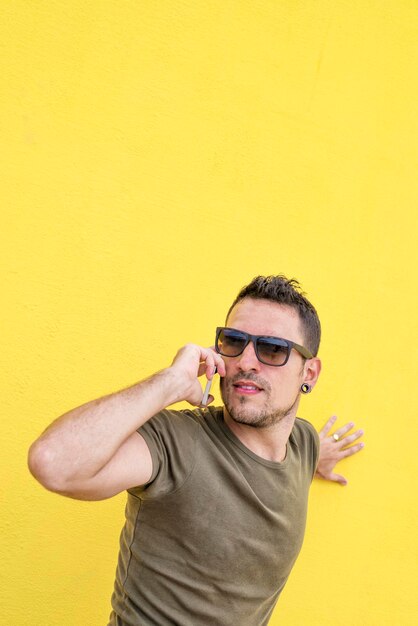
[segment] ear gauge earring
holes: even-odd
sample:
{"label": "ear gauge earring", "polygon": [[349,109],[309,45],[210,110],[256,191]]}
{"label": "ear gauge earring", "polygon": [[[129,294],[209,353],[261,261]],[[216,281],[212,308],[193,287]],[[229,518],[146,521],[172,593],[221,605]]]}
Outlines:
{"label": "ear gauge earring", "polygon": [[302,393],[307,394],[311,392],[311,386],[309,384],[305,383],[303,383],[300,388]]}

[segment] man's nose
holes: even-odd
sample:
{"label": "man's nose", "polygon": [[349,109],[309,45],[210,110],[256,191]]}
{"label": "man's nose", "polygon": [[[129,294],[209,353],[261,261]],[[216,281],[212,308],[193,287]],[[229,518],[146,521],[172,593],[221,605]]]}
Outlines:
{"label": "man's nose", "polygon": [[260,369],[260,363],[255,352],[254,344],[251,340],[242,353],[242,354],[237,357],[238,363],[239,368],[243,371],[252,371],[250,370],[259,371]]}

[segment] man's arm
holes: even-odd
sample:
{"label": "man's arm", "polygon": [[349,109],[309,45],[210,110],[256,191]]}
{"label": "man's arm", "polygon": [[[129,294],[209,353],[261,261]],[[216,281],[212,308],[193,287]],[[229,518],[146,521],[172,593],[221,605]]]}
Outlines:
{"label": "man's arm", "polygon": [[337,429],[332,436],[328,435],[336,421],[336,416],[332,416],[319,432],[320,448],[318,463],[315,476],[324,479],[340,483],[342,486],[347,484],[346,478],[338,474],[334,473],[334,467],[339,461],[362,450],[365,444],[361,442],[354,445],[349,445],[358,440],[363,434],[363,430],[358,430],[348,436],[344,436],[354,427],[354,423],[351,422]]}
{"label": "man's arm", "polygon": [[178,352],[171,366],[159,372],[147,379],[121,391],[87,403],[74,409],[55,420],[31,446],[28,456],[28,465],[35,478],[49,490],[77,499],[96,500],[110,497],[128,488],[146,483],[152,475],[152,464],[150,452],[142,436],[135,431],[159,411],[176,402],[185,400],[194,405],[200,405],[203,393],[198,377],[206,373],[207,378],[212,378],[215,367],[222,377],[225,373],[225,366],[221,357],[212,350],[189,343]]}

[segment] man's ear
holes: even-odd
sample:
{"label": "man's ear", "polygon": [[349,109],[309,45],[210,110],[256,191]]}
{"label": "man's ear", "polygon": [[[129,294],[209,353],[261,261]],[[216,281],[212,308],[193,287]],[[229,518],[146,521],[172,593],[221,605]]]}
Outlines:
{"label": "man's ear", "polygon": [[307,360],[304,365],[303,379],[303,383],[307,383],[312,389],[314,387],[317,381],[321,371],[321,361],[318,357],[314,357]]}

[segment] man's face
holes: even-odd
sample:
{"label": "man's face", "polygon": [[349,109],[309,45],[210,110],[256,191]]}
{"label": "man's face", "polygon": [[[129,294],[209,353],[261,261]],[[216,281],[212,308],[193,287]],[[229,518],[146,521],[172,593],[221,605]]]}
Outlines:
{"label": "man's face", "polygon": [[[315,383],[320,367],[318,359],[309,360],[305,366],[303,358],[296,350],[292,349],[287,363],[280,367],[266,365],[260,362],[255,354],[254,345],[250,342],[242,354],[236,357],[223,357],[226,365],[226,375],[221,380],[221,394],[227,412],[236,422],[260,428],[272,426],[285,417],[296,412],[300,396],[300,387],[303,382]],[[279,337],[293,341],[301,345],[305,345],[298,313],[294,308],[269,301],[247,298],[238,303],[231,312],[227,321],[227,326],[255,335],[265,335]],[[318,363],[318,370],[315,377],[312,372],[308,373],[310,361]]]}

